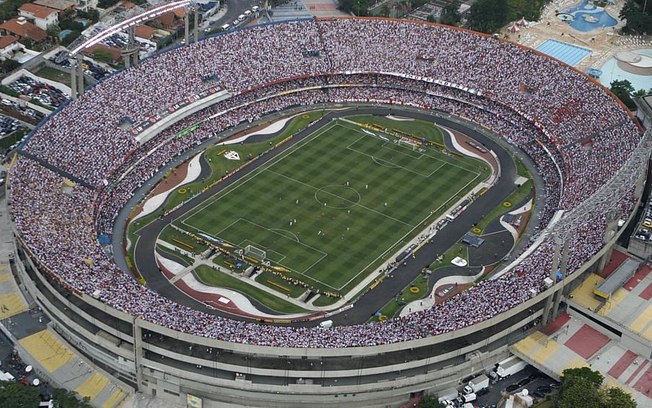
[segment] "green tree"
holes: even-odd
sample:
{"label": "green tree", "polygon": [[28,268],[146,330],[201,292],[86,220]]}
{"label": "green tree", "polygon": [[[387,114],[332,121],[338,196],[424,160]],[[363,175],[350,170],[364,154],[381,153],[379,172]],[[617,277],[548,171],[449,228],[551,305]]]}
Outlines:
{"label": "green tree", "polygon": [[562,387],[560,388],[559,399],[557,406],[559,408],[597,408],[602,406],[602,399],[599,390],[593,381],[588,378],[579,376],[565,381],[562,380]]}
{"label": "green tree", "polygon": [[635,110],[636,106],[631,97],[631,95],[634,91],[634,88],[628,80],[616,80],[611,82],[610,87],[611,92],[616,96],[631,110]]}
{"label": "green tree", "polygon": [[10,59],[6,59],[1,62],[0,63],[0,70],[4,73],[8,73],[19,67],[21,64],[18,62],[14,60]]}
{"label": "green tree", "polygon": [[469,11],[468,22],[468,28],[478,31],[491,34],[495,32],[507,23],[507,13],[508,9],[507,0],[477,0],[471,7]]}
{"label": "green tree", "polygon": [[419,402],[417,405],[417,408],[445,408],[445,405],[441,404],[435,396],[427,395],[425,395]]}
{"label": "green tree", "polygon": [[4,408],[31,408],[38,407],[40,400],[39,392],[38,388],[24,385],[14,382],[0,382],[0,406]]}
{"label": "green tree", "polygon": [[66,390],[67,389],[56,388],[53,393],[53,399],[57,408],[92,408],[88,397],[84,397],[83,399],[79,399],[79,395],[75,392]]}
{"label": "green tree", "polygon": [[580,368],[567,369],[562,372],[561,381],[563,387],[567,383],[569,383],[579,378],[584,378],[590,381],[596,388],[601,386],[604,379],[604,376],[598,371],[594,371],[587,367],[582,367]]}
{"label": "green tree", "polygon": [[608,408],[636,408],[637,406],[636,402],[630,394],[617,387],[613,387],[605,390],[603,397],[603,407]]}
{"label": "green tree", "polygon": [[447,4],[443,9],[440,22],[443,24],[454,26],[458,24],[461,20],[461,14],[459,13],[459,9],[461,4],[461,0],[454,0]]}
{"label": "green tree", "polygon": [[624,34],[652,34],[652,2],[647,3],[647,8],[643,11],[643,7],[645,4],[645,0],[626,0],[619,17],[626,20],[626,24],[621,31]]}
{"label": "green tree", "polygon": [[47,32],[48,36],[55,38],[57,38],[61,32],[61,28],[56,24],[52,24],[47,26]]}

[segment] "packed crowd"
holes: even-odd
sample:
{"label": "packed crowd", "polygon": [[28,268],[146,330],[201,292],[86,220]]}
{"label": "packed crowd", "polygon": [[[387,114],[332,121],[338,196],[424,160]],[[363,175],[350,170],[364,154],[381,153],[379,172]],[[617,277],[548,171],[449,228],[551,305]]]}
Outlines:
{"label": "packed crowd", "polygon": [[[488,319],[519,304],[542,290],[553,260],[552,241],[546,240],[512,271],[495,280],[486,280],[434,308],[383,323],[338,327],[328,330],[266,326],[220,318],[178,305],[143,286],[118,269],[96,240],[98,233],[110,233],[115,216],[139,186],[180,153],[231,128],[295,106],[355,102],[393,104],[443,111],[485,126],[526,152],[536,162],[547,187],[542,219],[545,224],[558,209],[572,209],[586,199],[620,167],[641,139],[639,130],[623,108],[604,91],[581,74],[536,53],[505,42],[454,29],[397,21],[347,19],[327,21],[312,20],[251,28],[210,39],[162,54],[109,78],[53,116],[31,138],[25,150],[97,187],[95,191],[79,185],[65,189],[63,177],[31,160],[21,159],[13,171],[11,194],[14,219],[22,241],[43,268],[73,290],[94,295],[116,309],[177,330],[233,342],[286,347],[341,347],[368,346],[409,340],[451,331]],[[214,74],[231,97],[169,127],[141,146],[123,125],[125,117],[138,123],[161,109],[212,86],[201,79]],[[568,273],[577,269],[601,248],[605,231],[604,208],[572,237]],[[630,196],[618,203],[622,213],[630,212],[634,204]],[[200,122],[202,126],[183,138],[175,137],[180,131]],[[305,50],[319,50],[319,57],[304,57]]]}

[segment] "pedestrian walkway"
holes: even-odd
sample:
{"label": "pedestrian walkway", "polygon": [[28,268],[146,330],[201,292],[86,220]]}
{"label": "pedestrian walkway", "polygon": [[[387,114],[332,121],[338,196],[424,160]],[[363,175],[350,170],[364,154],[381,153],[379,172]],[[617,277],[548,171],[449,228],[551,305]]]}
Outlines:
{"label": "pedestrian walkway", "polygon": [[57,370],[71,360],[73,356],[72,352],[47,330],[45,330],[19,340],[19,342],[29,354],[41,364],[45,370],[51,373]]}

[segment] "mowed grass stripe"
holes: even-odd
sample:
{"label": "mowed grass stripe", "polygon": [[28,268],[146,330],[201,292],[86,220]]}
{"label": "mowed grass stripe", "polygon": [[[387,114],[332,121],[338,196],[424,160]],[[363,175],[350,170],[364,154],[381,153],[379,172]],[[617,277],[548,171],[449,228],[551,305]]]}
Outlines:
{"label": "mowed grass stripe", "polygon": [[[448,160],[414,151],[409,147],[389,144],[345,126],[334,124],[320,130],[278,158],[262,167],[185,218],[182,224],[238,245],[248,243],[273,251],[283,256],[282,264],[304,278],[332,289],[339,290],[361,278],[363,272],[379,258],[388,256],[387,250],[403,240],[433,212],[461,190],[468,190],[478,174]],[[357,142],[357,147],[375,151],[385,150],[399,158],[395,167],[380,164],[368,154],[353,151],[348,146]]]}

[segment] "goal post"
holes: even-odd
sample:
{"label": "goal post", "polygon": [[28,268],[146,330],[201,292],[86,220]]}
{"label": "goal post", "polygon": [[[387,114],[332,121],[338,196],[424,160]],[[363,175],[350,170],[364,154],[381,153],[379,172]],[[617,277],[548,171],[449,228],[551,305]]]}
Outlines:
{"label": "goal post", "polygon": [[244,256],[247,256],[262,262],[266,259],[266,251],[262,249],[256,247],[252,245],[247,245],[244,249]]}

